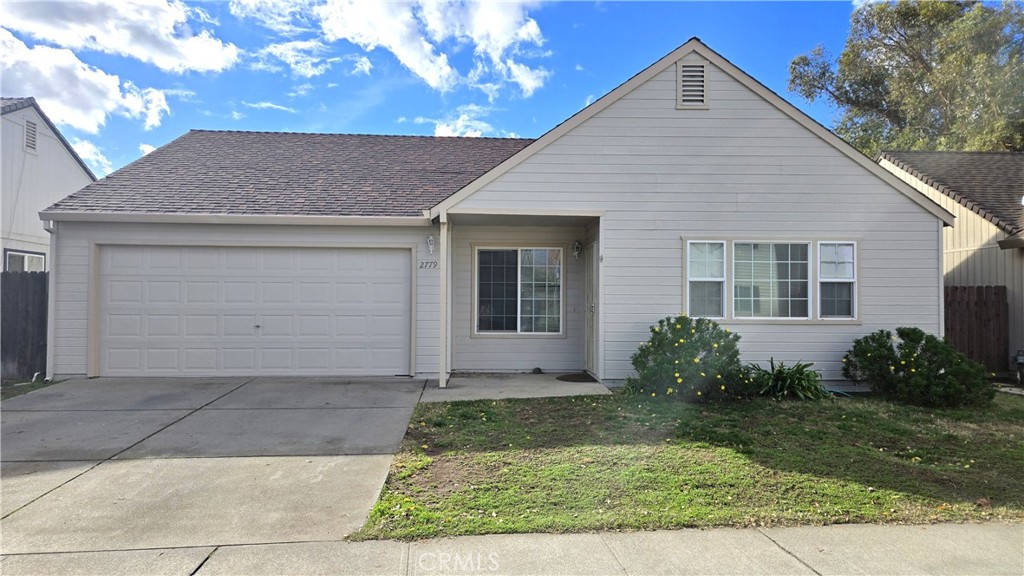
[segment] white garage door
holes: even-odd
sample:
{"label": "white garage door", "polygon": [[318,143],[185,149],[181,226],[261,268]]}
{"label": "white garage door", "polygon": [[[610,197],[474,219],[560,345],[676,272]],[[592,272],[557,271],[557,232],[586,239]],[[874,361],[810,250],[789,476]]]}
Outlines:
{"label": "white garage door", "polygon": [[101,248],[100,295],[100,373],[104,375],[402,375],[409,374],[411,297],[411,268],[408,250],[232,247],[106,246]]}

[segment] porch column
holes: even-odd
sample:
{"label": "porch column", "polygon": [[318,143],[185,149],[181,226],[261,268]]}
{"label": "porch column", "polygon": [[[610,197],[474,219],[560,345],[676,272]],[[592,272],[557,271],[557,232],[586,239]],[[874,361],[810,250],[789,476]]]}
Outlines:
{"label": "porch column", "polygon": [[440,216],[439,247],[439,272],[440,276],[439,299],[439,388],[446,388],[448,376],[448,365],[447,361],[448,347],[448,307],[449,297],[448,274],[449,267],[448,248],[449,244],[447,214],[441,211]]}

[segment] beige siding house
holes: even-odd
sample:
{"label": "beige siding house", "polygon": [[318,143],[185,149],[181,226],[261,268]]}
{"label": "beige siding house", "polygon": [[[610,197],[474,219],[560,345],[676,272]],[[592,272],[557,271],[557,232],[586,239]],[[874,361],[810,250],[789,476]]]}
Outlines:
{"label": "beige siding house", "polygon": [[582,371],[612,385],[631,375],[630,357],[657,318],[680,313],[713,318],[740,334],[745,361],[813,361],[827,379],[840,379],[841,356],[855,338],[877,329],[913,325],[934,333],[942,332],[942,229],[954,221],[948,211],[852,148],[694,38],[536,140],[192,132],[43,212],[42,217],[56,222],[59,263],[51,371],[57,374],[419,374],[446,379],[453,372]]}
{"label": "beige siding house", "polygon": [[49,237],[38,217],[38,212],[95,180],[93,174],[45,114],[33,98],[2,98],[2,134],[0,138],[0,232],[0,248],[3,258],[0,268],[5,271],[44,271],[48,269]]}
{"label": "beige siding house", "polygon": [[982,152],[893,152],[882,152],[878,159],[879,164],[954,214],[957,219],[955,227],[944,229],[943,240],[945,284],[952,286],[1006,286],[1009,309],[1009,348],[1005,355],[1008,360],[1017,349],[1024,349],[1024,153]]}

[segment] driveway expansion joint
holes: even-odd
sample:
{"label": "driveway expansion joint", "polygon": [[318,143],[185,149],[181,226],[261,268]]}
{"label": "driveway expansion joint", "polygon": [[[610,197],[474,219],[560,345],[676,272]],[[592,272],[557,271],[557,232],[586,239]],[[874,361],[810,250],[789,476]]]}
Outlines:
{"label": "driveway expansion joint", "polygon": [[621,574],[628,575],[629,573],[621,560],[607,541],[604,532],[598,532],[597,534],[599,539],[608,551],[618,567]]}
{"label": "driveway expansion joint", "polygon": [[822,576],[822,574],[798,556],[782,545],[763,530],[765,529],[758,527],[756,530],[781,550],[818,576]]}

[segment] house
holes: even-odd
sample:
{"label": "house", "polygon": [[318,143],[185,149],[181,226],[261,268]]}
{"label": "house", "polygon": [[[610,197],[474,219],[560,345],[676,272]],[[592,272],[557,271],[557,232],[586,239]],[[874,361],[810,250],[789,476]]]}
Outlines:
{"label": "house", "polygon": [[740,335],[745,360],[811,360],[827,379],[841,379],[841,357],[854,339],[879,328],[914,325],[937,334],[943,329],[941,228],[953,223],[953,215],[857,151],[694,38],[536,140],[485,139],[193,131],[45,210],[40,217],[52,222],[56,265],[50,372],[57,375],[416,374],[445,380],[452,371],[587,371],[606,383],[620,382],[631,373],[630,358],[656,319],[682,312],[716,318]]}
{"label": "house", "polygon": [[0,170],[0,215],[0,242],[3,258],[2,271],[46,271],[50,241],[49,237],[38,217],[38,212],[95,180],[94,175],[41,109],[34,98],[5,98],[0,99],[2,130],[0,134],[2,166]]}
{"label": "house", "polygon": [[[1024,152],[971,152],[885,151],[877,159],[879,164],[957,216],[957,227],[946,229],[943,234],[944,268],[945,284],[951,286],[1006,286],[1009,310],[1008,337],[1009,350],[1002,351],[1005,363],[1017,349],[1024,349]],[[1008,367],[1000,363],[999,370]]]}

